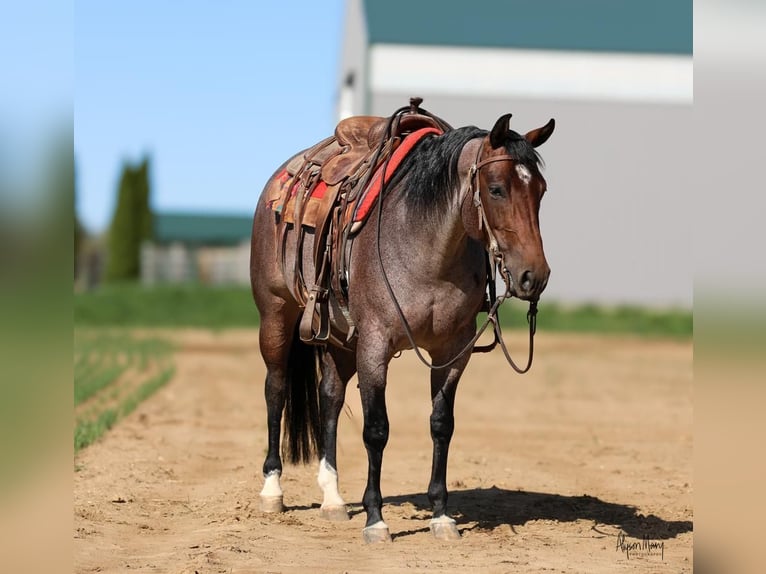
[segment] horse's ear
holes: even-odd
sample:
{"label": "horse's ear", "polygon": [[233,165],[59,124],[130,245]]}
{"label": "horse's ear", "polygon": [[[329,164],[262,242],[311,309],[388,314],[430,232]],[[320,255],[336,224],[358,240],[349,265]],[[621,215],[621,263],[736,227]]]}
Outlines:
{"label": "horse's ear", "polygon": [[497,121],[490,133],[490,144],[493,149],[499,148],[505,145],[505,143],[509,129],[509,122],[513,114],[509,113],[500,117]]}
{"label": "horse's ear", "polygon": [[555,121],[552,117],[545,126],[527,132],[524,137],[533,147],[538,147],[547,141],[553,132],[555,127]]}

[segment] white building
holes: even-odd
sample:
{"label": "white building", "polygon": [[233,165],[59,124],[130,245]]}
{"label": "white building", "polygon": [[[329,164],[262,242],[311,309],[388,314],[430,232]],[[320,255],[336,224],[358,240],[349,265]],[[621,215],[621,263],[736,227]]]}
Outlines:
{"label": "white building", "polygon": [[523,133],[556,118],[556,133],[540,150],[547,166],[545,173],[549,185],[541,215],[546,252],[553,272],[545,298],[566,302],[632,303],[644,305],[692,307],[691,207],[697,197],[691,183],[693,74],[692,51],[692,0],[476,0],[468,2],[429,0],[347,0],[344,44],[339,75],[338,116],[359,114],[388,115],[415,95],[424,97],[423,107],[455,126],[474,125],[488,129],[502,113],[513,112],[512,127]]}

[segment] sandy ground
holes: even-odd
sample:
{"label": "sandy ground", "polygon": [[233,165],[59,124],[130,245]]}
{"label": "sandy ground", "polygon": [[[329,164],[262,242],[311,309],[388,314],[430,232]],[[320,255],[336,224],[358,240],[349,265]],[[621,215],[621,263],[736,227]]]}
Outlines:
{"label": "sandy ground", "polygon": [[[434,541],[427,526],[430,516],[425,495],[430,469],[428,374],[410,352],[392,362],[387,396],[392,430],[383,465],[384,516],[395,540],[390,544],[366,546],[361,539],[364,516],[360,503],[366,478],[366,457],[361,438],[362,418],[355,378],[348,386],[346,414],[340,422],[338,458],[342,493],[351,507],[351,521],[330,524],[319,516],[320,491],[315,482],[315,466],[285,468],[282,482],[288,511],[277,516],[260,513],[258,503],[266,436],[263,385],[265,371],[259,355],[256,331],[170,332],[179,345],[176,377],[96,444],[84,450],[75,461],[74,486],[75,572],[241,573],[266,572],[691,572],[693,547],[692,426],[692,348],[690,343],[538,333],[535,366],[525,377],[513,374],[499,351],[474,357],[464,376],[457,396],[456,425],[448,469],[449,507],[463,536],[459,542]],[[523,334],[510,339],[520,357],[525,351]]]}

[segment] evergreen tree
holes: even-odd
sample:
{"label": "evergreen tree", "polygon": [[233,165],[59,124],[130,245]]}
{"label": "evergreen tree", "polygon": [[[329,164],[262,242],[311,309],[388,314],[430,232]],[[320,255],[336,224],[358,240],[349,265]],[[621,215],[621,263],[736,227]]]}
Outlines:
{"label": "evergreen tree", "polygon": [[150,187],[149,180],[150,164],[148,158],[144,158],[137,170],[136,177],[137,201],[138,232],[140,242],[153,239],[153,215],[150,206]]}
{"label": "evergreen tree", "polygon": [[124,165],[118,189],[117,205],[110,227],[108,241],[108,256],[106,274],[106,281],[117,281],[138,279],[140,272],[140,252],[143,241],[152,239],[153,233],[153,223],[150,205],[149,163],[146,158],[138,166]]}

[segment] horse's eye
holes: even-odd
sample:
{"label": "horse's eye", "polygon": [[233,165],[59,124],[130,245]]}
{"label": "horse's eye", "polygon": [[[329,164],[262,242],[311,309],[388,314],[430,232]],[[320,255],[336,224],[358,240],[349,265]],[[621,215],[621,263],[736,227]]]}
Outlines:
{"label": "horse's eye", "polygon": [[495,198],[499,198],[503,196],[503,189],[501,186],[497,185],[491,185],[488,190],[490,195]]}

